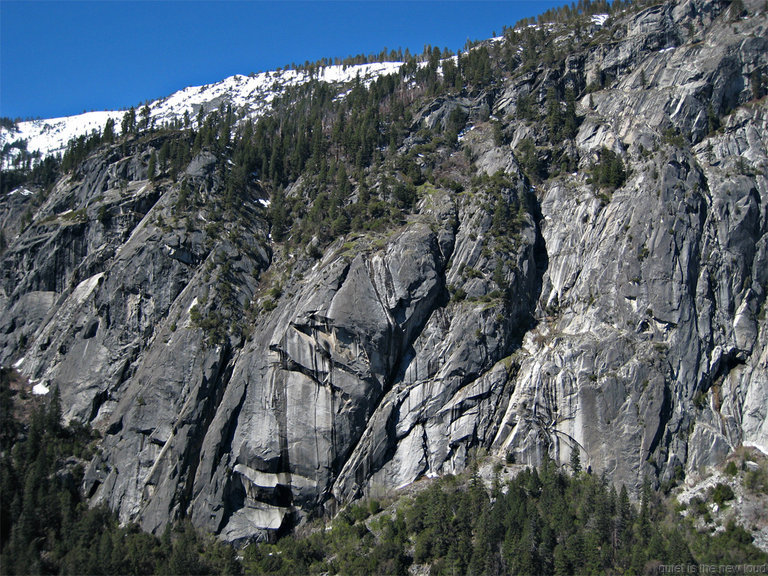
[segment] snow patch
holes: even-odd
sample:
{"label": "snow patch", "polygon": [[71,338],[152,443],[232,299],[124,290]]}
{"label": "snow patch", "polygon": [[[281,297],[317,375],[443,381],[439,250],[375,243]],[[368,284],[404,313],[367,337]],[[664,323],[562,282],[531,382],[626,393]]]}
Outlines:
{"label": "snow patch", "polygon": [[20,187],[13,190],[8,193],[8,197],[14,195],[18,193],[22,195],[23,196],[28,197],[34,194],[35,193],[31,191],[26,188],[22,187]]}
{"label": "snow patch", "polygon": [[74,290],[70,298],[73,304],[79,305],[83,303],[93,291],[96,287],[100,279],[104,276],[103,272],[94,275],[87,279],[82,281]]}
{"label": "snow patch", "polygon": [[599,26],[603,26],[609,17],[609,15],[607,14],[596,14],[591,17],[591,22],[596,25]]}
{"label": "snow patch", "polygon": [[17,369],[21,367],[25,359],[25,357],[21,357],[20,359],[15,362],[12,366],[15,369]]}
{"label": "snow patch", "polygon": [[50,389],[42,383],[39,383],[34,385],[32,389],[32,393],[35,395],[45,395],[49,393]]}
{"label": "snow patch", "polygon": [[758,450],[765,455],[768,456],[768,446],[765,446],[761,444],[753,442],[744,442],[743,445],[747,447],[751,447],[756,449]]}
{"label": "snow patch", "polygon": [[194,297],[187,310],[187,319],[185,325],[186,328],[191,328],[192,326],[191,311],[194,307],[198,305],[198,298]]}
{"label": "snow patch", "polygon": [[474,126],[470,125],[464,129],[458,134],[457,139],[461,143],[471,131],[474,130]]}

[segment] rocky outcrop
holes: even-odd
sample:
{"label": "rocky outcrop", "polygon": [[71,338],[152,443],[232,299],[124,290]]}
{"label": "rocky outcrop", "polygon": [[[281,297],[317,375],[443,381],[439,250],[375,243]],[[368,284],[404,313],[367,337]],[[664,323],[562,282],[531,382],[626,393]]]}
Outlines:
{"label": "rocky outcrop", "polygon": [[[0,333],[0,361],[14,365],[34,382],[60,387],[67,417],[91,423],[104,437],[84,479],[85,492],[154,532],[181,516],[231,541],[259,537],[358,497],[385,493],[423,477],[461,471],[480,453],[523,464],[538,464],[545,454],[566,464],[575,449],[585,465],[636,492],[646,476],[660,483],[720,461],[739,444],[768,450],[768,386],[765,302],[768,285],[768,111],[751,83],[768,74],[764,8],[745,1],[748,17],[738,20],[719,2],[686,1],[613,16],[588,43],[576,44],[575,30],[550,32],[579,47],[560,66],[539,64],[477,90],[417,101],[399,156],[412,156],[425,181],[407,218],[385,231],[349,234],[326,247],[318,259],[271,240],[262,191],[254,182],[241,192],[242,208],[224,217],[220,199],[227,194],[227,151],[211,149],[198,154],[177,178],[147,179],[147,163],[164,136],[99,150],[75,173],[59,181],[3,255]],[[578,123],[574,137],[555,145],[547,123],[520,119],[517,106],[526,95],[543,111],[552,92],[563,95],[568,88],[581,95],[574,103]],[[446,126],[456,109],[467,122],[454,145],[440,141],[429,158],[413,151]],[[621,160],[627,176],[616,188],[600,185],[595,175],[608,150]],[[18,194],[1,202],[3,222],[27,209],[32,197]],[[370,168],[367,177],[383,190],[386,178]],[[297,203],[304,189],[298,182],[285,193]]]}
{"label": "rocky outcrop", "polygon": [[[499,378],[482,376],[514,346],[508,327],[521,324],[530,316],[533,299],[523,290],[512,314],[504,316],[502,302],[450,303],[448,288],[474,283],[457,278],[448,271],[482,262],[482,237],[464,245],[464,239],[490,227],[490,216],[479,207],[479,198],[460,208],[450,194],[436,190],[421,202],[421,209],[405,227],[388,238],[382,248],[366,247],[368,239],[359,237],[355,246],[340,253],[333,250],[310,271],[301,271],[302,283],[288,281],[282,303],[265,319],[238,356],[220,411],[204,442],[205,473],[195,484],[196,502],[205,503],[228,501],[238,503],[209,518],[202,505],[198,521],[234,540],[265,528],[278,529],[294,509],[317,510],[327,505],[330,493],[343,501],[367,491],[413,481],[421,475],[463,468],[469,450],[493,425],[493,418],[475,425],[472,421],[482,405],[492,409],[502,390],[492,390]],[[513,268],[522,289],[535,282],[533,251],[536,236],[534,223],[530,221]],[[469,340],[484,339],[485,352],[476,358]],[[228,471],[226,482],[208,482],[218,469]],[[425,441],[425,425],[434,428],[431,444]],[[442,436],[452,427],[454,439],[449,447]]]}

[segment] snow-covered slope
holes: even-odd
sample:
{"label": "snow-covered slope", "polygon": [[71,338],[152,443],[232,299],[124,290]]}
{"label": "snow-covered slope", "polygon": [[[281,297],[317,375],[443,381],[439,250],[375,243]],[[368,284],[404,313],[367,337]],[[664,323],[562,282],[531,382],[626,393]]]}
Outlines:
{"label": "snow-covered slope", "polygon": [[350,66],[331,66],[318,69],[314,74],[298,70],[287,70],[267,72],[249,76],[235,75],[214,84],[187,88],[150,104],[151,118],[157,123],[162,123],[181,117],[185,110],[196,114],[202,105],[206,111],[217,107],[223,102],[229,101],[235,109],[242,110],[247,117],[259,116],[269,109],[275,97],[279,96],[286,88],[302,84],[313,79],[329,83],[344,84],[354,80],[359,76],[362,81],[368,84],[379,76],[396,72],[402,67],[402,62],[385,62]]}
{"label": "snow-covered slope", "polygon": [[[302,70],[279,70],[247,76],[235,75],[213,84],[185,88],[169,96],[149,103],[152,121],[157,125],[183,118],[186,111],[193,120],[202,107],[206,113],[225,102],[229,102],[246,117],[257,117],[269,110],[273,100],[289,87],[305,83],[313,79],[325,82],[343,85],[358,78],[367,85],[381,75],[397,72],[402,67],[402,62],[384,62],[349,66],[330,66],[317,69],[313,74]],[[117,133],[125,111],[99,111],[66,117],[20,122],[15,131],[0,128],[0,147],[22,140],[27,141],[27,152],[39,151],[42,157],[63,153],[72,138],[102,130],[109,118],[115,119]]]}
{"label": "snow-covered slope", "polygon": [[63,152],[70,140],[79,136],[102,130],[109,118],[114,119],[118,128],[124,112],[118,111],[99,111],[97,112],[89,112],[74,116],[28,121],[17,123],[17,130],[9,131],[4,128],[0,129],[0,146],[22,140],[27,142],[27,148],[29,152],[40,151],[42,157]]}

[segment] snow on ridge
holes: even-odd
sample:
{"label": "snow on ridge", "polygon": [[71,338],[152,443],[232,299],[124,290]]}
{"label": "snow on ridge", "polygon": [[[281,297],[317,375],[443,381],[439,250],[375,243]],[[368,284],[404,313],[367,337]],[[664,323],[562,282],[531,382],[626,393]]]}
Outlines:
{"label": "snow on ridge", "polygon": [[[168,96],[149,103],[151,121],[157,125],[182,118],[186,110],[193,122],[201,106],[207,111],[223,102],[230,102],[235,109],[245,109],[246,117],[255,118],[269,110],[273,100],[287,88],[308,82],[313,79],[328,83],[345,84],[359,78],[367,86],[379,76],[398,72],[402,66],[403,62],[382,62],[347,66],[337,65],[318,68],[311,75],[308,71],[288,69],[273,71],[252,75],[235,75],[212,84],[187,87]],[[19,122],[17,130],[0,129],[0,147],[18,140],[26,140],[28,152],[39,151],[43,157],[63,153],[71,139],[102,130],[110,117],[115,121],[115,132],[119,133],[125,111],[99,111],[65,117]],[[141,106],[136,106],[137,121],[141,118]]]}
{"label": "snow on ridge", "polygon": [[366,81],[369,83],[377,77],[398,72],[403,65],[403,62],[382,62],[347,66],[341,66],[337,65],[321,68],[316,76],[321,81],[332,83],[344,83],[355,80],[359,76],[361,80]]}
{"label": "snow on ridge", "polygon": [[609,15],[607,14],[596,14],[591,17],[591,21],[592,23],[597,25],[598,26],[603,26],[609,17]]}
{"label": "snow on ridge", "polygon": [[305,83],[313,79],[329,83],[347,83],[359,77],[367,85],[379,76],[397,72],[403,64],[402,62],[385,62],[348,66],[335,65],[317,69],[313,74],[303,70],[288,70],[265,72],[254,75],[234,75],[214,84],[189,87],[153,103],[151,116],[158,123],[181,116],[186,109],[192,115],[198,111],[200,107],[221,100],[229,101],[236,108],[245,108],[251,117],[263,114],[279,94],[287,88]]}
{"label": "snow on ridge", "polygon": [[120,111],[99,111],[97,112],[87,112],[79,115],[21,122],[17,124],[18,130],[10,132],[4,128],[0,131],[0,146],[20,140],[26,140],[28,152],[40,151],[43,157],[64,152],[70,139],[102,130],[109,117],[115,120],[117,129],[124,113]]}

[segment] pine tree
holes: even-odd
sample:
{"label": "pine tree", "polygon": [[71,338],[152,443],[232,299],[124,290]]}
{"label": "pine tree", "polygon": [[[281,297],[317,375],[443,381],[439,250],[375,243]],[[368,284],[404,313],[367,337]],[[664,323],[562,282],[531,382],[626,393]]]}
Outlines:
{"label": "pine tree", "polygon": [[623,548],[629,545],[632,537],[631,532],[633,520],[632,509],[627,490],[625,485],[622,485],[618,498],[617,505],[617,511],[615,525],[614,546],[618,548]]}
{"label": "pine tree", "polygon": [[127,136],[129,134],[134,133],[136,125],[136,115],[135,110],[132,106],[125,114],[123,117],[121,125],[121,132],[123,136]]}
{"label": "pine tree", "polygon": [[582,468],[580,458],[580,453],[579,446],[575,445],[571,450],[570,461],[570,467],[573,475],[576,476],[582,471]]}
{"label": "pine tree", "polygon": [[158,156],[158,160],[159,170],[163,173],[167,168],[168,160],[171,154],[171,149],[170,144],[168,140],[166,140],[161,147]]}
{"label": "pine tree", "polygon": [[562,133],[565,138],[572,138],[576,135],[578,128],[578,120],[576,114],[575,96],[572,89],[568,88],[565,93],[566,105],[565,115],[563,121],[563,128]]}
{"label": "pine tree", "polygon": [[[4,367],[0,367],[0,453],[13,445],[17,428],[16,422],[14,418],[14,404],[13,395],[10,388],[11,370]],[[1,230],[0,232],[0,238],[3,238]]]}
{"label": "pine tree", "polygon": [[62,413],[61,396],[59,387],[56,385],[53,390],[45,416],[45,430],[47,435],[57,435],[60,429]]}
{"label": "pine tree", "polygon": [[269,211],[269,215],[271,224],[271,234],[273,239],[278,243],[283,239],[285,230],[287,226],[287,213],[285,196],[282,187],[278,186],[277,190],[272,195]]}
{"label": "pine tree", "polygon": [[562,115],[560,106],[560,102],[557,96],[555,88],[552,85],[547,92],[547,109],[546,124],[548,128],[550,141],[555,142],[559,141],[562,133]]}
{"label": "pine tree", "polygon": [[115,136],[114,129],[115,123],[112,118],[108,118],[105,124],[102,136],[102,142],[107,143],[113,143]]}
{"label": "pine tree", "polygon": [[147,178],[150,180],[154,180],[156,176],[157,157],[154,149],[151,153],[148,163],[147,174]]}
{"label": "pine tree", "polygon": [[149,128],[149,124],[150,116],[151,112],[149,107],[146,103],[140,112],[141,118],[139,129],[141,130],[145,130]]}

